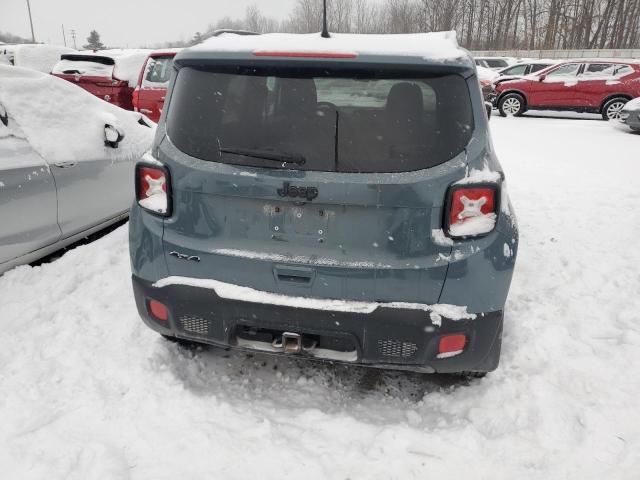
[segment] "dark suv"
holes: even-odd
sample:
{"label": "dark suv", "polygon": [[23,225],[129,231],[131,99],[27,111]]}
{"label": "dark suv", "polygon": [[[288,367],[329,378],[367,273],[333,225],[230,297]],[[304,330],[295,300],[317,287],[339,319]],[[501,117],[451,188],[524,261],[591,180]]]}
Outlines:
{"label": "dark suv", "polygon": [[[130,245],[134,291],[139,313],[148,326],[169,338],[256,351],[424,372],[489,372],[498,366],[504,310],[517,252],[518,234],[500,167],[491,144],[485,110],[473,61],[448,34],[361,36],[277,35],[220,38],[181,52],[175,58],[166,105],[151,152],[136,166],[137,201],[131,212]],[[407,44],[420,46],[408,53]]]}

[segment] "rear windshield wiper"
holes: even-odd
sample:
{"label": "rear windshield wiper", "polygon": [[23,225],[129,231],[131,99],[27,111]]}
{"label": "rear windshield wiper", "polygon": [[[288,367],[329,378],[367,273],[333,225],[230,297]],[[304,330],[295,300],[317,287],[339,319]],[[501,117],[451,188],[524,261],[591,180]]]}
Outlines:
{"label": "rear windshield wiper", "polygon": [[251,149],[228,147],[221,147],[219,152],[239,155],[248,157],[264,159],[267,160],[282,163],[288,163],[300,165],[303,165],[306,161],[305,157],[299,154],[280,153],[264,150]]}

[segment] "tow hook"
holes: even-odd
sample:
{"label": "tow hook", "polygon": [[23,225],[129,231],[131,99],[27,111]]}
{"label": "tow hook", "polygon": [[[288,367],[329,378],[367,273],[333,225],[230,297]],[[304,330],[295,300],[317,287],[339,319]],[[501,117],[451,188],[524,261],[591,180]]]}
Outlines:
{"label": "tow hook", "polygon": [[296,354],[302,352],[302,338],[300,334],[289,332],[284,332],[282,335],[282,346],[284,353],[291,354],[291,353]]}

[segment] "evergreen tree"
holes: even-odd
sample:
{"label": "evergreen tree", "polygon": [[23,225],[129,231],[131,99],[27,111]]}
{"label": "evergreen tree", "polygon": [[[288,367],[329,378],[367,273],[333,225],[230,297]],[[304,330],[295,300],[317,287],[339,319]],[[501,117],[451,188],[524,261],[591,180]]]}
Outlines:
{"label": "evergreen tree", "polygon": [[104,44],[101,43],[100,38],[100,34],[96,30],[92,30],[87,38],[87,44],[83,46],[84,49],[93,50],[100,50],[105,48]]}
{"label": "evergreen tree", "polygon": [[201,34],[200,32],[196,32],[194,36],[190,42],[190,45],[195,45],[201,43],[204,39]]}

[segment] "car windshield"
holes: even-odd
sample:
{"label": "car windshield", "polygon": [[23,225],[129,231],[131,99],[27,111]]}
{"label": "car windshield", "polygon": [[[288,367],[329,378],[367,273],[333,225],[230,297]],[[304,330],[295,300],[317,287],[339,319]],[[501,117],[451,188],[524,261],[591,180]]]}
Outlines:
{"label": "car windshield", "polygon": [[234,72],[210,71],[184,67],[178,73],[168,112],[168,134],[174,144],[185,153],[203,160],[272,168],[292,168],[303,170],[354,172],[395,172],[419,170],[440,164],[452,158],[462,151],[470,139],[473,129],[472,107],[467,83],[461,76],[451,74],[430,76],[413,72],[399,72],[387,73],[383,70],[332,71],[328,69],[290,68],[234,68]]}

